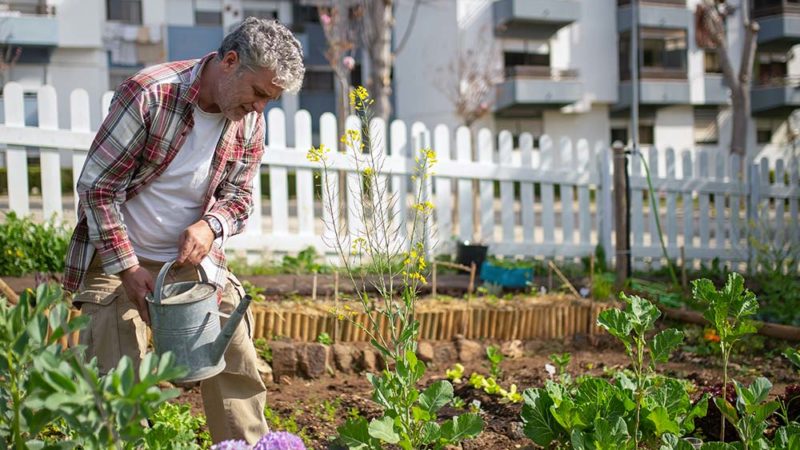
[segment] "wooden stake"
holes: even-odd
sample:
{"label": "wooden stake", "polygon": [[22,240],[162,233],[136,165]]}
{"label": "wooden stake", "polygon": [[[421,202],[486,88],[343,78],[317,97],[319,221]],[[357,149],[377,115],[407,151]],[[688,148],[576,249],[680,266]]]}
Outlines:
{"label": "wooden stake", "polygon": [[[470,276],[468,288],[468,293],[470,296],[474,293],[476,273],[477,269],[475,262],[471,262],[470,269]],[[469,298],[468,301],[469,303]]]}
{"label": "wooden stake", "polygon": [[437,267],[438,265],[436,260],[432,264],[432,297],[435,298],[437,297]]}
{"label": "wooden stake", "polygon": [[593,252],[591,255],[590,253],[590,259],[589,263],[590,263],[589,284],[589,288],[590,294],[593,290],[593,281],[595,269],[595,256]]}
{"label": "wooden stake", "polygon": [[312,280],[312,301],[316,301],[317,299],[317,292],[318,274],[314,272]]}
{"label": "wooden stake", "polygon": [[688,291],[688,282],[687,267],[685,253],[685,247],[681,245],[680,249],[681,265],[681,283],[684,291]]}
{"label": "wooden stake", "polygon": [[552,269],[550,265],[551,261],[549,260],[548,260],[548,272],[547,276],[548,288],[548,293],[552,292],[553,290],[553,279],[552,275],[553,273]]}
{"label": "wooden stake", "polygon": [[570,282],[563,274],[553,262],[551,259],[548,264],[556,273],[561,280],[565,283],[570,290],[577,298],[581,298],[580,294]]}
{"label": "wooden stake", "polygon": [[5,296],[12,305],[16,305],[19,301],[19,297],[5,282],[1,277],[0,280],[0,295]]}
{"label": "wooden stake", "polygon": [[613,185],[614,199],[613,203],[616,235],[615,253],[616,259],[616,285],[618,289],[624,286],[629,275],[630,260],[628,210],[627,205],[628,199],[627,158],[623,144],[618,141],[613,143]]}

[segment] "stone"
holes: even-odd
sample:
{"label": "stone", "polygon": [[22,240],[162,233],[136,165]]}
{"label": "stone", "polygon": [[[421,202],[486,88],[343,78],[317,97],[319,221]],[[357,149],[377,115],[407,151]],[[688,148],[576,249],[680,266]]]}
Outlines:
{"label": "stone", "polygon": [[298,360],[295,346],[292,342],[282,341],[271,341],[270,345],[272,352],[272,362],[273,378],[276,380],[282,380],[284,377],[291,378],[296,376],[298,368]]}
{"label": "stone", "polygon": [[515,359],[520,358],[524,355],[523,349],[523,345],[521,340],[513,340],[511,341],[507,341],[502,344],[500,348],[501,352],[506,358],[511,359]]}
{"label": "stone", "polygon": [[272,383],[274,379],[273,374],[272,368],[267,362],[260,358],[258,358],[256,362],[256,367],[262,377],[262,380],[266,383]]}
{"label": "stone", "polygon": [[471,362],[480,359],[483,355],[483,348],[481,344],[477,342],[466,339],[461,339],[455,342],[458,353],[458,358],[460,362]]}
{"label": "stone", "polygon": [[356,349],[350,345],[342,344],[333,344],[331,349],[336,369],[345,373],[350,373],[353,369],[354,356],[356,353]]}
{"label": "stone", "polygon": [[329,364],[329,350],[328,346],[320,343],[304,343],[298,350],[298,364],[301,374],[305,377],[311,379],[316,379],[324,375]]}
{"label": "stone", "polygon": [[434,349],[433,345],[429,342],[419,342],[417,349],[417,355],[418,359],[426,363],[432,363],[434,360]]}
{"label": "stone", "polygon": [[365,348],[360,356],[359,365],[359,370],[369,372],[375,372],[378,365],[378,355],[374,351],[369,348]]}
{"label": "stone", "polygon": [[457,357],[457,352],[453,343],[449,342],[444,342],[434,345],[434,359],[435,363],[440,364],[449,364],[455,361]]}

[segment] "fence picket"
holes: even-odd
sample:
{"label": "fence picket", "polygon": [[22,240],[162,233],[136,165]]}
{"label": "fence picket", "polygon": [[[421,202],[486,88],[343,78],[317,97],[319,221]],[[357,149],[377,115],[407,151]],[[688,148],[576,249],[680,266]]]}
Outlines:
{"label": "fence picket", "polygon": [[591,168],[594,166],[589,144],[584,138],[578,141],[576,152],[576,164],[578,168],[578,172],[585,175],[586,181],[578,186],[578,210],[579,232],[579,244],[584,247],[592,248],[591,235],[592,224],[591,215],[591,206],[589,188],[589,183],[591,176]]}
{"label": "fence picket", "polygon": [[[86,133],[90,132],[90,118],[89,99],[88,92],[82,89],[75,89],[70,96],[70,120],[71,131],[76,132]],[[72,165],[73,179],[74,209],[77,214],[78,209],[79,199],[77,192],[77,183],[86,160],[88,152],[88,148],[85,150],[73,150]]]}
{"label": "fence picket", "polygon": [[[355,166],[356,170],[348,170],[345,177],[346,181],[347,193],[346,197],[348,233],[351,241],[357,238],[363,238],[365,227],[364,221],[363,194],[363,186],[361,172],[365,167],[359,148],[362,143],[361,136],[352,145],[357,148],[353,148],[343,145],[341,150],[346,154],[346,158],[356,162]],[[357,118],[353,116],[349,116],[345,122],[345,133],[349,130],[361,130],[361,121]]]}
{"label": "fence picket", "polygon": [[[506,242],[515,242],[514,231],[514,183],[510,181],[500,181],[501,215],[502,231],[503,235],[502,240]],[[512,167],[512,153],[513,145],[512,136],[510,132],[504,130],[499,133],[499,165],[501,169],[505,167]]]}
{"label": "fence picket", "polygon": [[777,194],[774,199],[774,208],[775,214],[773,224],[774,222],[774,242],[777,248],[784,248],[785,239],[786,237],[784,233],[784,219],[785,199],[782,195],[785,187],[784,176],[784,162],[782,158],[775,161],[775,176],[773,184],[776,188]]}
{"label": "fence picket", "polygon": [[[42,148],[40,152],[42,199],[43,214],[46,219],[53,217],[60,220],[63,213],[63,207],[61,187],[60,152],[59,148]],[[45,130],[59,130],[57,111],[58,112],[56,92],[52,86],[43,86],[38,89],[37,96],[37,103],[39,128]]]}
{"label": "fence picket", "polygon": [[[520,181],[520,210],[522,226],[523,242],[534,242],[535,217],[534,206],[534,187],[532,182]],[[522,168],[532,168],[532,159],[533,139],[531,133],[522,133],[520,136],[520,158]]]}
{"label": "fence picket", "polygon": [[[658,150],[654,147],[650,147],[648,151],[647,162],[651,179],[655,192],[651,194],[648,189],[643,190],[646,196],[646,202],[648,209],[649,246],[652,252],[661,255],[659,250],[660,244],[660,239],[656,220],[657,216],[660,220],[660,211],[659,204],[661,196],[657,187],[660,178]],[[660,267],[660,257],[653,257],[653,261],[654,267]]]}
{"label": "fence picket", "polygon": [[[335,230],[341,226],[339,216],[340,207],[339,192],[340,186],[338,172],[334,169],[328,169],[327,174],[324,170],[321,174],[322,198],[322,216],[323,226],[322,239],[325,244],[329,246],[333,245],[336,239]],[[329,149],[331,160],[338,156],[338,141],[337,119],[332,113],[323,113],[320,118],[320,144]]]}
{"label": "fence picket", "polygon": [[[298,228],[298,234],[309,237],[314,235],[314,195],[313,174],[312,170],[305,168],[298,168],[296,172],[296,180]],[[295,121],[295,150],[306,154],[312,145],[311,138],[312,125],[310,112],[303,110],[296,112],[294,119]]]}
{"label": "fence picket", "polygon": [[729,160],[729,166],[728,173],[732,175],[729,178],[729,182],[734,184],[734,188],[729,196],[730,232],[729,241],[735,256],[741,257],[745,255],[736,255],[737,252],[741,250],[741,241],[742,235],[740,227],[740,222],[742,218],[740,211],[746,209],[746,205],[741,204],[744,197],[745,184],[738,181],[738,175],[740,168],[740,157],[736,154],[732,154]]}
{"label": "fence picket", "polygon": [[[490,180],[480,180],[479,185],[480,211],[481,238],[484,243],[492,243],[496,242],[494,235],[494,183]],[[493,160],[494,150],[494,137],[490,130],[483,128],[478,133],[478,159],[480,164],[484,167],[491,168],[495,165]]]}
{"label": "fence picket", "polygon": [[[391,179],[391,191],[393,196],[392,211],[393,219],[392,226],[397,232],[396,238],[398,242],[405,242],[408,236],[408,232],[405,226],[407,213],[408,175],[393,175]],[[390,159],[396,161],[398,165],[403,166],[409,169],[408,164],[411,164],[408,159],[410,155],[407,130],[405,123],[396,119],[390,126],[390,138],[391,152]]]}
{"label": "fence picket", "polygon": [[[699,210],[698,222],[700,245],[704,253],[710,248],[709,235],[709,194],[701,192],[698,196],[698,212]],[[708,152],[701,150],[698,156],[696,179],[700,182],[709,179],[709,169]]]}
{"label": "fence picket", "polygon": [[[288,169],[284,166],[269,166],[270,201],[272,221],[272,233],[279,236],[289,234],[288,223]],[[267,119],[268,123],[267,129],[268,133],[267,149],[286,149],[286,135],[285,116],[282,110],[274,108],[268,111]],[[254,210],[253,219],[250,223],[249,229],[256,233],[261,234],[261,215]],[[255,197],[256,190],[254,186],[254,198],[260,198],[260,189],[258,191],[259,197]]]}
{"label": "fence picket", "polygon": [[[573,184],[559,183],[559,198],[561,206],[561,214],[562,244],[570,245],[574,243],[574,224],[573,205],[575,201]],[[556,153],[559,157],[556,164],[556,170],[562,171],[576,166],[573,156],[572,141],[565,137],[561,139],[560,146],[560,151]]]}
{"label": "fence picket", "polygon": [[[7,179],[7,188],[9,195],[9,209],[19,215],[24,216],[29,213],[29,204],[27,151],[24,146],[8,145],[6,151]],[[5,125],[12,127],[25,127],[23,89],[19,83],[12,82],[6,84],[3,94],[4,98]]]}
{"label": "fence picket", "polygon": [[[472,241],[474,236],[473,213],[474,200],[473,193],[473,185],[474,181],[470,178],[459,178],[457,182],[458,196],[459,238],[463,241]],[[472,163],[472,146],[470,129],[462,126],[457,129],[456,134],[456,158],[459,163]]]}
{"label": "fence picket", "polygon": [[[674,189],[668,189],[666,193],[666,238],[667,244],[672,256],[676,255],[677,245],[677,213],[676,199],[677,195]],[[666,165],[666,177],[667,183],[673,184],[677,184],[676,179],[676,167],[675,152],[673,148],[668,148],[665,155]]]}
{"label": "fence picket", "polygon": [[[544,241],[542,244],[549,244],[555,242],[554,235],[555,224],[554,209],[554,187],[552,183],[544,182],[540,182],[540,188],[542,219],[542,225]],[[539,171],[540,174],[553,170],[555,167],[553,158],[555,151],[552,140],[547,136],[540,137],[540,151],[541,155]],[[550,251],[547,256],[553,256]]]}
{"label": "fence picket", "polygon": [[[725,255],[725,249],[726,245],[724,221],[725,219],[725,200],[726,194],[720,190],[714,194],[715,216],[715,244],[717,256],[722,259]],[[725,166],[721,158],[715,158],[715,175],[714,179],[722,183],[725,181]]]}
{"label": "fence picket", "polygon": [[[434,203],[435,205],[436,225],[438,233],[438,242],[440,250],[446,253],[452,253],[455,249],[452,247],[451,236],[453,236],[453,192],[451,179],[443,177],[434,177],[435,197]],[[434,141],[433,148],[440,163],[445,163],[451,160],[450,145],[450,132],[447,126],[439,124],[434,130]]]}
{"label": "fence picket", "polygon": [[612,234],[615,227],[613,223],[612,187],[612,154],[609,148],[602,143],[598,142],[595,149],[596,159],[596,167],[599,173],[599,192],[598,196],[599,202],[598,209],[599,225],[598,223],[599,242],[601,243],[606,254],[607,262],[610,263],[613,255],[612,238]]}
{"label": "fence picket", "polygon": [[[683,244],[686,251],[686,255],[690,255],[690,250],[694,249],[694,234],[693,219],[694,215],[693,192],[691,186],[693,179],[693,167],[691,153],[685,150],[682,154],[682,172],[684,189],[681,193],[681,200],[684,212],[683,235]],[[682,264],[687,265],[686,260]]]}

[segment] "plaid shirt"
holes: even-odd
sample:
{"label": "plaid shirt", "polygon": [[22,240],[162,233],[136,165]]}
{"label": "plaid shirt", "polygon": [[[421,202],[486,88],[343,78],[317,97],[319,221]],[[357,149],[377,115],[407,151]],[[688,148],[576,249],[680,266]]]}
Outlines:
{"label": "plaid shirt", "polygon": [[[164,171],[183,145],[187,135],[194,125],[193,108],[198,102],[200,69],[193,81],[191,75],[196,65],[202,65],[217,54],[212,53],[199,60],[179,61],[146,68],[117,87],[108,115],[101,125],[91,146],[77,185],[79,200],[78,221],[68,248],[63,283],[66,290],[74,292],[79,289],[87,269],[96,250],[107,273],[114,274],[139,264],[120,214],[120,205],[137,194]],[[224,239],[243,231],[252,206],[252,180],[259,169],[264,148],[265,125],[262,113],[253,112],[236,122],[226,121],[212,161],[209,186],[204,198],[204,210],[219,219],[223,226],[223,237],[215,241],[210,253],[203,265],[211,281],[219,287],[225,287],[227,274],[225,256],[222,247]]]}

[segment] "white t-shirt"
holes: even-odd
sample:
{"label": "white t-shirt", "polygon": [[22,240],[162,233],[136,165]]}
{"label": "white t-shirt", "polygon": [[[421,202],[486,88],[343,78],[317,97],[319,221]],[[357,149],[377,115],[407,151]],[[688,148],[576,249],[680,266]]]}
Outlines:
{"label": "white t-shirt", "polygon": [[225,121],[223,113],[208,113],[194,106],[194,126],[188,135],[182,147],[164,172],[135,196],[122,205],[123,222],[126,226],[128,235],[137,256],[156,261],[168,261],[176,258],[178,254],[178,240],[183,231],[202,217],[204,196],[208,188],[211,164]]}

